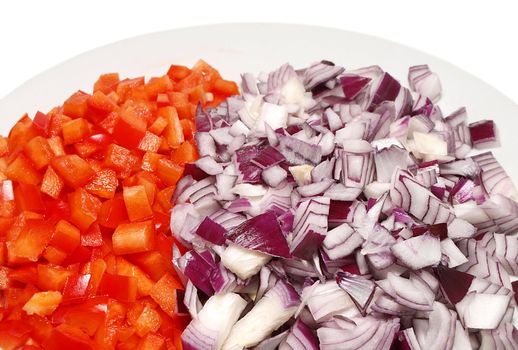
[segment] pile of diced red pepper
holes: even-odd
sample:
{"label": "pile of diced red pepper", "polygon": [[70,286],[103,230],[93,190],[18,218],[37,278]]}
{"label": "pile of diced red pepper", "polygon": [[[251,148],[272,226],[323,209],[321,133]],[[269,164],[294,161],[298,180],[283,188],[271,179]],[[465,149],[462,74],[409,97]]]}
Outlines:
{"label": "pile of diced red pepper", "polygon": [[61,105],[46,114],[38,112],[32,121],[27,115],[18,121],[6,138],[0,137],[0,349],[164,349],[181,349],[180,333],[189,321],[188,313],[182,308],[183,288],[171,264],[171,249],[173,238],[169,230],[170,198],[184,170],[184,164],[192,162],[198,157],[193,137],[196,106],[217,105],[227,97],[238,92],[236,84],[222,79],[218,72],[201,60],[192,69],[172,65],[167,74],[145,82],[144,78],[119,80],[118,74],[103,74],[96,83],[92,94],[77,92]]}

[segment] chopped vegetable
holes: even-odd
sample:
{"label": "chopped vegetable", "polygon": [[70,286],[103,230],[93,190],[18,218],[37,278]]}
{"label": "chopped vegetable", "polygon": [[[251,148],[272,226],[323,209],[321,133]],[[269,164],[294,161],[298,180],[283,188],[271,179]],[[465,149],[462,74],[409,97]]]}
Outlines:
{"label": "chopped vegetable", "polygon": [[235,293],[227,293],[229,294],[214,295],[205,303],[203,308],[198,314],[196,319],[191,322],[182,335],[183,348],[187,350],[198,350],[211,349],[220,350],[225,340],[247,304],[245,300]]}
{"label": "chopped vegetable", "polygon": [[119,79],[118,74],[104,74],[96,82],[92,93],[76,92],[60,106],[46,113],[38,112],[32,120],[25,115],[15,124],[7,137],[0,137],[0,298],[0,349],[159,349],[182,350],[181,333],[191,319],[183,304],[185,288],[172,264],[172,243],[184,250],[170,233],[171,198],[185,169],[193,166],[199,155],[193,138],[196,109],[217,105],[226,98],[237,93],[237,85],[222,78],[215,69],[201,60],[192,68],[172,66],[167,75],[155,78]]}
{"label": "chopped vegetable", "polygon": [[292,286],[281,280],[277,282],[275,286],[267,292],[255,306],[242,318],[233,326],[221,349],[232,349],[237,346],[242,347],[250,347],[256,345],[267,337],[293,316],[297,308],[299,301],[299,296]]}
{"label": "chopped vegetable", "polygon": [[[426,64],[409,68],[410,90],[378,66],[349,70],[324,60],[298,71],[287,63],[271,73],[255,76],[249,72],[242,75],[242,95],[231,97],[212,109],[196,109],[196,131],[194,137],[200,158],[195,167],[187,168],[175,191],[171,217],[173,236],[185,245],[186,252],[173,245],[175,267],[189,288],[184,304],[195,318],[183,338],[191,348],[253,349],[430,349],[513,348],[518,334],[513,325],[517,284],[510,281],[517,272],[518,195],[511,180],[490,152],[469,156],[470,149],[494,146],[498,140],[494,122],[485,121],[469,124],[465,107],[444,116],[437,104],[443,92],[438,76]],[[211,299],[232,293],[238,294],[247,305],[224,340],[228,323],[200,322],[199,313],[212,308]]]}

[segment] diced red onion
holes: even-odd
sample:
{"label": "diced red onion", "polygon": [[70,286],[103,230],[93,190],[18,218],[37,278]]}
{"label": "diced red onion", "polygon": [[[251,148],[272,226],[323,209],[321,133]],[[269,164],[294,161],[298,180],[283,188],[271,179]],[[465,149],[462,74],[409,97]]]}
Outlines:
{"label": "diced red onion", "polygon": [[328,188],[324,193],[324,196],[336,201],[353,201],[361,194],[362,190],[361,188],[350,187],[346,187],[346,186],[340,183],[335,183]]}
{"label": "diced red onion", "polygon": [[355,303],[361,313],[365,316],[367,308],[373,297],[376,286],[372,281],[362,276],[356,275],[351,274],[346,272],[338,272],[336,276],[336,280],[339,286],[348,293],[348,294]]}
{"label": "diced red onion", "polygon": [[473,123],[469,124],[469,131],[471,139],[473,146],[477,149],[481,149],[499,147],[500,145],[497,132],[496,126],[493,120],[483,120]]}
{"label": "diced red onion", "polygon": [[398,96],[401,89],[400,83],[389,74],[385,72],[378,80],[377,85],[373,85],[374,93],[368,110],[372,111],[380,104],[385,101],[395,101]]}
{"label": "diced red onion", "polygon": [[322,153],[320,146],[310,144],[306,142],[301,141],[295,138],[290,136],[278,135],[279,141],[279,150],[284,156],[290,164],[296,165],[307,164],[316,164],[320,163],[321,159]]}
{"label": "diced red onion", "polygon": [[[225,349],[232,349],[235,347],[251,347],[258,344],[292,317],[300,301],[300,297],[296,292],[291,285],[281,280],[279,280],[275,286],[267,292],[263,298],[242,318],[234,325],[222,348]],[[263,315],[268,315],[268,319],[263,319]]]}
{"label": "diced red onion", "polygon": [[360,140],[351,140],[344,143],[342,153],[342,182],[345,186],[350,187],[363,188],[367,183],[371,182],[374,174],[374,159],[373,150],[368,142]]}
{"label": "diced red onion", "polygon": [[331,65],[319,62],[310,66],[303,74],[303,79],[304,85],[307,90],[311,90],[318,85],[323,83],[334,78],[344,71],[344,68],[339,66]]}
{"label": "diced red onion", "polygon": [[[189,350],[200,350],[221,349],[224,342],[242,312],[246,306],[245,300],[238,295],[233,293],[214,295],[207,301],[202,309],[199,313],[197,318],[193,320],[182,334],[182,344],[184,349]],[[214,323],[214,315],[218,315],[218,320]]]}
{"label": "diced red onion", "polygon": [[477,164],[480,167],[481,173],[480,175],[485,188],[488,193],[493,194],[493,193],[500,194],[507,197],[514,198],[518,198],[518,193],[511,179],[500,164],[498,162],[491,152],[487,152],[471,157]]}
{"label": "diced red onion", "polygon": [[392,252],[402,263],[414,270],[420,269],[424,267],[436,265],[441,261],[441,248],[439,239],[434,236],[427,234],[402,241],[397,243],[392,246]]}
{"label": "diced red onion", "polygon": [[[186,349],[224,349],[245,348],[270,349],[388,349],[394,346],[404,349],[514,348],[517,340],[511,325],[515,303],[509,274],[518,275],[518,242],[513,234],[518,232],[518,194],[508,176],[490,153],[467,157],[472,147],[487,147],[497,140],[496,128],[491,120],[468,125],[465,107],[445,116],[436,102],[441,94],[440,81],[427,65],[412,67],[408,75],[413,93],[376,65],[344,73],[343,68],[325,60],[297,72],[287,63],[269,74],[242,75],[242,96],[233,96],[216,108],[197,109],[195,139],[201,159],[185,166],[184,177],[178,183],[172,199],[171,228],[176,239],[191,250],[182,257],[176,243],[173,247],[173,264],[186,288],[185,303],[194,319],[182,337]],[[235,325],[214,325],[199,317],[210,302],[200,303],[206,296],[239,293],[246,305]]]}
{"label": "diced red onion", "polygon": [[326,117],[329,129],[334,132],[337,130],[341,129],[343,127],[343,123],[339,115],[334,111],[330,108],[327,108],[325,112],[325,117]]}
{"label": "diced red onion", "polygon": [[359,93],[361,93],[367,86],[371,80],[369,77],[365,77],[357,75],[345,74],[340,77],[340,83],[342,87],[343,91],[345,95],[346,101],[351,101],[355,99]]}
{"label": "diced red onion", "polygon": [[291,253],[296,256],[306,259],[314,254],[323,241],[327,231],[329,210],[330,202],[329,198],[323,197],[318,197],[301,202],[295,213],[293,234],[293,239],[290,248]]}
{"label": "diced red onion", "polygon": [[435,104],[439,99],[442,92],[442,88],[438,77],[435,73],[431,72],[427,64],[418,66],[410,67],[408,77],[410,85],[412,89],[420,94],[429,97]]}
{"label": "diced red onion", "polygon": [[363,242],[363,238],[349,225],[346,222],[340,225],[327,232],[327,234],[323,242],[323,249],[324,251],[330,259],[334,260],[346,257],[353,253]]}
{"label": "diced red onion", "polygon": [[195,233],[202,238],[212,243],[217,245],[221,245],[225,242],[226,238],[225,237],[227,230],[223,227],[209,218],[210,217],[205,217],[205,218],[198,227]]}
{"label": "diced red onion", "polygon": [[356,325],[349,329],[344,328],[340,329],[327,328],[323,327],[318,329],[317,332],[320,343],[320,349],[325,350],[334,350],[342,348],[347,349],[389,349],[399,328],[399,323],[398,319],[377,319],[373,317],[367,317],[362,319],[359,318],[355,319]]}
{"label": "diced red onion", "polygon": [[300,320],[297,320],[291,329],[287,337],[279,347],[279,350],[320,350],[319,346],[318,341],[312,329],[310,328]]}
{"label": "diced red onion", "polygon": [[227,239],[236,244],[244,248],[258,251],[269,255],[287,258],[290,257],[289,247],[277,221],[275,214],[270,211],[254,217],[246,221],[228,232]]}

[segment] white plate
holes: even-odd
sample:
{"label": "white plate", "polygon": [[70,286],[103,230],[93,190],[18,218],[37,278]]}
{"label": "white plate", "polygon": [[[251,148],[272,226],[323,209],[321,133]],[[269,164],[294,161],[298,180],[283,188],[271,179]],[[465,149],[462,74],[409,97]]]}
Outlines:
{"label": "white plate", "polygon": [[42,73],[16,89],[0,101],[0,132],[5,135],[13,124],[23,113],[28,112],[31,116],[38,110],[46,111],[65,100],[70,94],[79,89],[89,91],[99,74],[109,72],[119,72],[123,77],[132,76],[164,74],[171,63],[192,65],[201,57],[213,65],[227,78],[238,79],[241,72],[255,72],[271,70],[287,61],[298,67],[323,59],[331,60],[348,68],[377,64],[394,75],[406,84],[407,67],[426,62],[441,78],[444,93],[440,105],[446,114],[461,106],[466,106],[471,120],[494,119],[499,127],[502,145],[495,153],[513,179],[518,178],[518,164],[515,160],[515,151],[518,147],[518,137],[515,133],[518,125],[518,105],[497,90],[463,70],[433,56],[393,42],[365,35],[335,29],[298,25],[276,24],[226,24],[180,29],[146,35],[125,40],[87,52]]}

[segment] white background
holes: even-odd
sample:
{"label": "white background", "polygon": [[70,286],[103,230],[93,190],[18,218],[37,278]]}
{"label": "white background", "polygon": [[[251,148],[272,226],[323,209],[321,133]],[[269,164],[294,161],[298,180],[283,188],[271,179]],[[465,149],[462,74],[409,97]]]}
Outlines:
{"label": "white background", "polygon": [[111,1],[90,0],[86,1],[0,1],[0,98],[36,74],[73,56],[96,47],[136,35],[186,26],[228,22],[286,22],[328,26],[375,35],[414,47],[444,59],[459,66],[491,84],[515,101],[518,101],[518,8],[516,1],[471,1],[459,0],[411,1],[389,0],[382,1],[362,0],[349,1],[299,0],[227,0]]}

